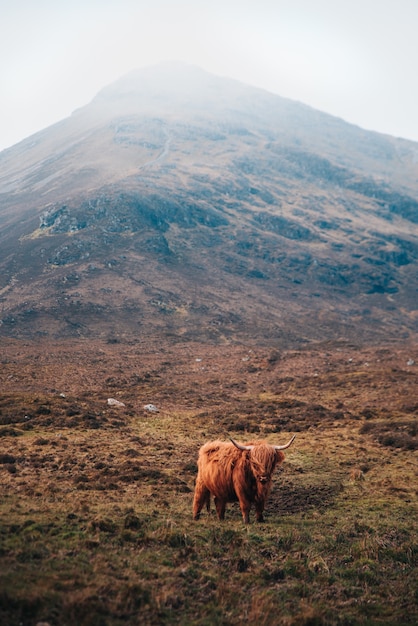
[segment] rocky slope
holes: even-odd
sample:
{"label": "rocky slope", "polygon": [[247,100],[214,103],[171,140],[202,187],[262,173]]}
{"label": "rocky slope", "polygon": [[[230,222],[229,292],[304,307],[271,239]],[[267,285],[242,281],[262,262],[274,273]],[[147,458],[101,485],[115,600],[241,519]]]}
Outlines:
{"label": "rocky slope", "polygon": [[0,153],[0,334],[21,337],[96,336],[113,342],[157,335],[171,340],[252,341],[296,345],[323,339],[371,340],[416,338],[418,266],[418,144],[368,132],[298,103],[187,66],[165,65],[132,73],[101,91],[91,103],[63,121]]}

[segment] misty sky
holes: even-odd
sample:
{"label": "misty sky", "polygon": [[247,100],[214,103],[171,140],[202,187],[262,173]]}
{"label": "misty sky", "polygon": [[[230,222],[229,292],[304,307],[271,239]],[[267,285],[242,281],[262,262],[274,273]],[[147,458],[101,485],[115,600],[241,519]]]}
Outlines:
{"label": "misty sky", "polygon": [[366,128],[418,141],[418,83],[416,70],[418,65],[418,0],[93,0],[2,0],[0,7],[0,149],[5,148],[71,114],[75,109],[88,103],[101,88],[133,69],[168,60],[187,61],[216,74],[228,76],[302,102]]}

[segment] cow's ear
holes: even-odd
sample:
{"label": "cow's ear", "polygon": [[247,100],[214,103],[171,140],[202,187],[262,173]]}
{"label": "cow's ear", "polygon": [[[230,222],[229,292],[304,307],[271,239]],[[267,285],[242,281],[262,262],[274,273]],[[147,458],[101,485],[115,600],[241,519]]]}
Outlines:
{"label": "cow's ear", "polygon": [[276,450],[276,455],[277,463],[282,463],[285,457],[284,453],[282,451],[278,450]]}

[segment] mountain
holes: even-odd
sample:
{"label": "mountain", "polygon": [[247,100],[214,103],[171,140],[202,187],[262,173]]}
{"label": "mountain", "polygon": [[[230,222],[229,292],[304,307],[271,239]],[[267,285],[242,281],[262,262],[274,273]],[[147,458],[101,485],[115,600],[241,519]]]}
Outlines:
{"label": "mountain", "polygon": [[297,102],[183,64],[164,64],[134,72],[103,89],[91,102],[68,118],[0,153],[0,335],[27,338],[99,337],[109,341],[136,341],[149,336],[177,340],[256,342],[295,347],[314,341],[339,340],[371,342],[416,339],[418,275],[418,143],[369,132]]}

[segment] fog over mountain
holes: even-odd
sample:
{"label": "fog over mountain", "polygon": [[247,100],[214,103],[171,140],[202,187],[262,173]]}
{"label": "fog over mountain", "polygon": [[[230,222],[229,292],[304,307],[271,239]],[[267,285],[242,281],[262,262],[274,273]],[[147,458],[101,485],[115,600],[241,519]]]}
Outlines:
{"label": "fog over mountain", "polygon": [[306,106],[187,65],[166,64],[131,73],[100,91],[90,104],[74,112],[72,116],[0,153],[0,334],[18,337],[99,337],[112,341],[133,341],[152,334],[173,340],[252,341],[292,346],[323,340],[372,341],[416,338],[418,273],[418,144],[368,132]]}

